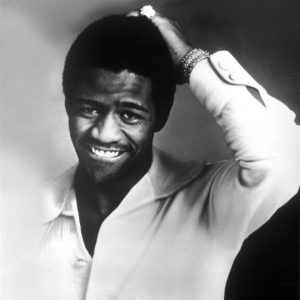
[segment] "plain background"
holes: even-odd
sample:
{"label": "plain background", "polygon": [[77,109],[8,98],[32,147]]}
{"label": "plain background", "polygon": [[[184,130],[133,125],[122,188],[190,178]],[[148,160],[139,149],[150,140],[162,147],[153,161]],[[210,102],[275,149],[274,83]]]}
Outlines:
{"label": "plain background", "polygon": [[[299,0],[212,0],[208,1],[188,0],[135,1],[131,0],[21,0],[17,1],[7,0],[1,2],[0,27],[1,31],[0,48],[0,118],[0,135],[1,223],[1,245],[0,249],[2,273],[6,279],[1,280],[3,291],[9,286],[15,288],[10,276],[21,260],[26,260],[30,253],[31,241],[27,234],[27,228],[36,222],[36,216],[32,211],[39,199],[38,188],[43,181],[57,175],[77,161],[69,137],[61,84],[61,74],[66,53],[76,35],[90,22],[102,16],[113,13],[123,13],[146,4],[152,4],[159,12],[178,21],[186,35],[193,45],[212,51],[223,49],[229,50],[255,79],[265,87],[268,92],[285,103],[297,113],[299,121],[300,110],[299,93],[299,36]],[[183,158],[201,158],[205,157],[209,160],[218,160],[230,157],[230,153],[225,145],[219,129],[191,95],[187,86],[178,87],[174,106],[167,126],[156,138],[156,145]]]}
{"label": "plain background", "polygon": [[[102,0],[54,0],[50,1],[36,0],[25,0],[21,1],[1,1],[1,151],[10,159],[17,157],[23,162],[30,165],[33,171],[46,178],[58,174],[77,161],[69,138],[61,85],[61,74],[65,55],[73,39],[88,23],[97,18],[112,13],[122,13],[143,5],[146,1]],[[300,110],[299,93],[299,0],[229,1],[215,0],[206,1],[192,0],[163,1],[150,1],[158,11],[178,21],[186,35],[193,45],[213,51],[221,49],[228,49],[238,60],[271,94],[284,102],[299,114]],[[211,160],[222,159],[230,156],[218,129],[207,114],[190,95],[188,86],[178,88],[175,104],[167,126],[157,137],[156,144],[184,158],[207,157]]]}

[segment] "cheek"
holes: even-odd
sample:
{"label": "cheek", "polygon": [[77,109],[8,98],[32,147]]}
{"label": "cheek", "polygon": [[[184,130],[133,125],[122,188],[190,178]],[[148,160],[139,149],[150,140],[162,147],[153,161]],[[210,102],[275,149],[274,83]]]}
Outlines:
{"label": "cheek", "polygon": [[77,140],[84,135],[91,129],[92,125],[90,121],[82,118],[74,117],[69,117],[69,127],[71,138],[73,142]]}
{"label": "cheek", "polygon": [[149,125],[151,124],[145,124],[138,126],[129,130],[124,130],[124,132],[127,137],[138,149],[142,150],[147,147],[151,144],[152,144],[153,138],[153,130],[152,126]]}

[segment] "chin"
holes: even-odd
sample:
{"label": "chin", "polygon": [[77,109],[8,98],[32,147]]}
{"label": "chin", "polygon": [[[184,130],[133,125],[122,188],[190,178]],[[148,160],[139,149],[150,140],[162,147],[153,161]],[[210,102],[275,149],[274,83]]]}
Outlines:
{"label": "chin", "polygon": [[107,162],[97,162],[99,163],[90,165],[86,168],[90,178],[94,184],[99,185],[106,185],[108,188],[107,184],[108,185],[116,184],[129,177],[129,168],[130,170],[129,165],[126,161],[122,165],[118,165]]}
{"label": "chin", "polygon": [[120,178],[119,174],[109,173],[104,173],[100,171],[90,171],[89,173],[92,180],[94,184],[99,185],[105,185],[107,186],[115,183],[120,180]]}

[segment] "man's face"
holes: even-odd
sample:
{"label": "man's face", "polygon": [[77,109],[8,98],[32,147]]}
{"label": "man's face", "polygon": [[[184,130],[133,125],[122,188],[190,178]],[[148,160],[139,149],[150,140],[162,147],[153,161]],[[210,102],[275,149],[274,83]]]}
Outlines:
{"label": "man's face", "polygon": [[155,115],[154,108],[151,98],[151,80],[127,71],[116,73],[102,69],[89,69],[82,72],[74,90],[67,100],[67,110],[69,118],[69,126],[71,138],[79,159],[80,165],[84,167],[95,183],[107,183],[130,175],[146,156],[152,146],[155,123]]}

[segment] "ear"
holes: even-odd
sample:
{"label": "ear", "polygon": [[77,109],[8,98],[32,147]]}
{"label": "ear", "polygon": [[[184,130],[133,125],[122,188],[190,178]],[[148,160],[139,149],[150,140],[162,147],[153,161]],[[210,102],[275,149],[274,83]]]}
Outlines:
{"label": "ear", "polygon": [[171,108],[169,109],[157,114],[157,119],[156,119],[154,131],[157,132],[158,132],[163,129],[169,117],[170,112]]}

